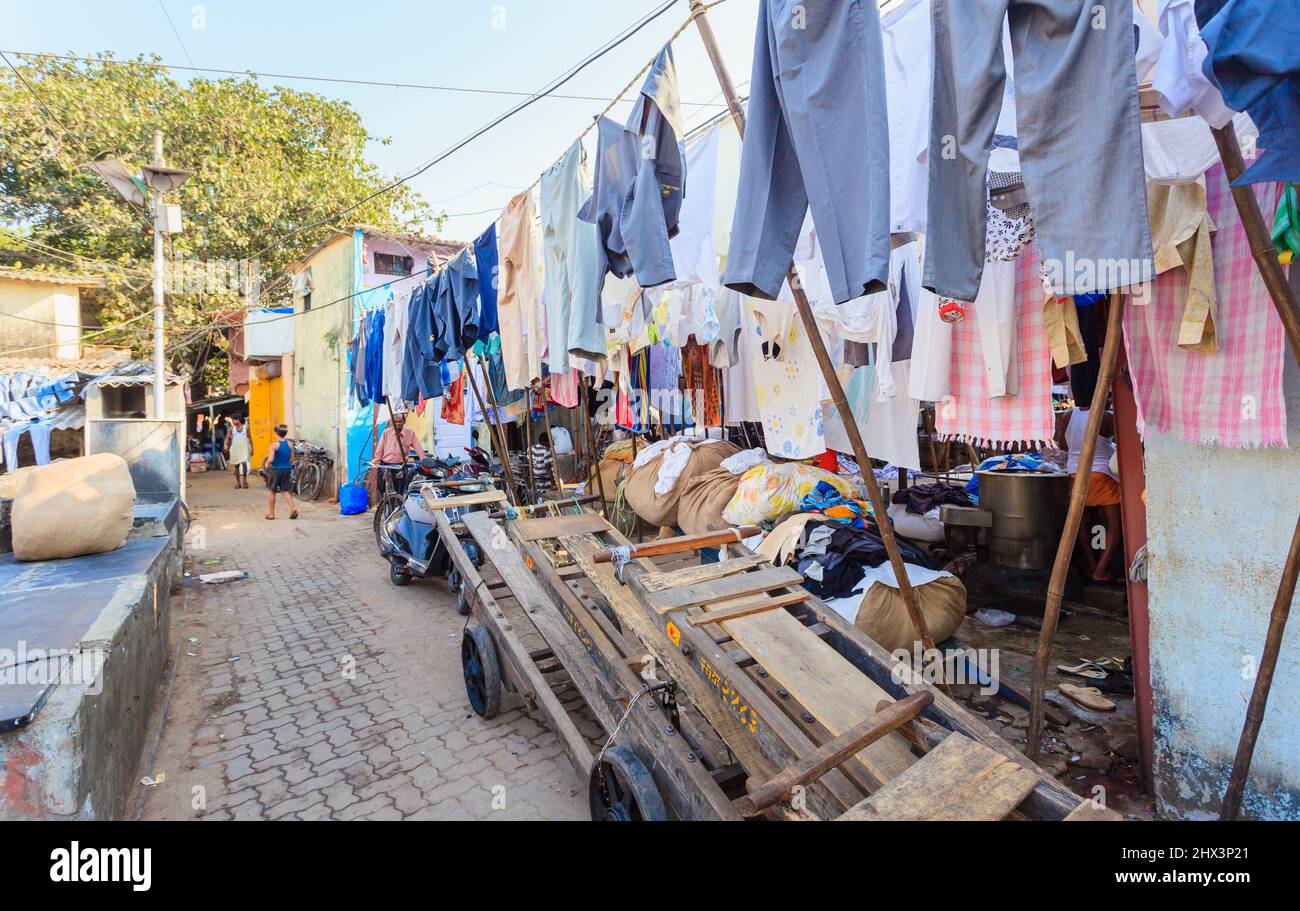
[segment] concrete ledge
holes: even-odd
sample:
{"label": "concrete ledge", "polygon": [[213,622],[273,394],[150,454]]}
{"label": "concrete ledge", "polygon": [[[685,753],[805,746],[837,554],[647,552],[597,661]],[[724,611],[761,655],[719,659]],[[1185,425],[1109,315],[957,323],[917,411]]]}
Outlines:
{"label": "concrete ledge", "polygon": [[[147,737],[150,709],[169,655],[171,591],[179,582],[180,529],[153,521],[134,530],[126,546],[110,553],[38,564],[16,564],[10,557],[0,557],[0,609],[29,610],[81,596],[102,597],[103,604],[75,643],[81,656],[97,655],[103,662],[93,679],[52,684],[33,718],[27,725],[0,735],[0,820],[39,819],[108,819],[129,816],[138,764]],[[0,642],[0,648],[14,648],[11,642]]]}

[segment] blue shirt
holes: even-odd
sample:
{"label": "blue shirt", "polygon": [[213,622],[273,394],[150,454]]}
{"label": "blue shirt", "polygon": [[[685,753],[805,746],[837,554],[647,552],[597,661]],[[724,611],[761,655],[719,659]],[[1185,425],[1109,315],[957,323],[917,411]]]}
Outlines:
{"label": "blue shirt", "polygon": [[285,440],[280,440],[273,449],[273,455],[271,464],[271,468],[276,469],[288,469],[292,467],[291,458],[292,452],[290,444]]}

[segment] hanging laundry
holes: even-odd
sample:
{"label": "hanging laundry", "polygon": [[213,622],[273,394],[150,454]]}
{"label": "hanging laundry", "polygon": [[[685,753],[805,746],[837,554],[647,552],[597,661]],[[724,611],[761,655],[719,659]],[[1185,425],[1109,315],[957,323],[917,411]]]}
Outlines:
{"label": "hanging laundry", "polygon": [[1207,77],[1202,68],[1208,52],[1195,17],[1194,0],[1160,0],[1157,15],[1158,26],[1165,39],[1152,80],[1152,86],[1159,95],[1161,107],[1171,118],[1196,113],[1213,127],[1221,128],[1233,118],[1233,111],[1225,105],[1220,91]]}
{"label": "hanging laundry", "polygon": [[901,4],[881,15],[881,26],[883,35],[890,149],[890,231],[894,233],[926,231],[928,172],[926,160],[929,148],[932,44],[930,0],[905,0]]}
{"label": "hanging laundry", "polygon": [[622,278],[635,273],[641,287],[653,287],[676,280],[670,238],[677,234],[686,176],[685,156],[681,144],[684,135],[677,93],[677,78],[671,45],[665,45],[652,65],[625,126],[603,116],[598,125],[597,171],[593,190],[579,217],[596,227],[605,261],[599,273],[597,291],[606,270]]}
{"label": "hanging laundry", "polygon": [[[1060,297],[1099,289],[1096,263],[1118,263],[1123,284],[1136,284],[1150,278],[1152,254],[1141,165],[1133,9],[1132,0],[1099,0],[1092,4],[1058,0],[933,0],[934,64],[929,163],[929,213],[924,285],[942,296],[969,302],[977,295],[984,266],[988,143],[999,117],[997,98],[1005,86],[1002,39],[1006,20],[1016,54],[1034,63],[1016,68],[1015,93],[1019,159],[1052,290]],[[1080,218],[1080,200],[1087,200],[1087,218]],[[1097,16],[1105,16],[1106,28],[1095,28]]]}
{"label": "hanging laundry", "polygon": [[791,4],[782,0],[760,0],[746,135],[743,143],[739,187],[724,284],[753,297],[776,298],[792,260],[797,233],[810,205],[817,226],[835,304],[886,288],[889,262],[890,158],[884,53],[876,3]]}
{"label": "hanging laundry", "polygon": [[442,396],[440,415],[442,420],[459,425],[465,424],[465,371],[466,367],[462,362],[458,367],[457,374],[453,382],[447,385]]}
{"label": "hanging laundry", "polygon": [[1055,431],[1051,392],[1051,351],[1043,323],[1043,287],[1037,243],[1030,245],[1017,263],[1015,310],[1016,394],[990,398],[988,373],[981,343],[982,310],[971,308],[965,320],[952,326],[951,396],[936,408],[936,430],[941,438],[990,447],[998,445],[1051,446]]}
{"label": "hanging laundry", "polygon": [[394,411],[405,410],[405,402],[402,389],[405,364],[407,320],[409,316],[409,290],[403,298],[390,297],[386,303],[382,347],[384,359],[382,389],[385,400]]}
{"label": "hanging laundry", "polygon": [[[1220,161],[1218,149],[1209,125],[1199,117],[1183,117],[1175,120],[1159,120],[1142,124],[1144,166],[1148,180],[1164,184],[1179,184],[1198,181],[1205,171]],[[1242,149],[1255,147],[1259,132],[1247,113],[1239,113],[1231,120]]]}
{"label": "hanging laundry", "polygon": [[541,284],[537,264],[539,252],[536,235],[537,209],[528,190],[512,198],[497,223],[499,264],[498,315],[507,388],[523,390],[533,378],[541,377],[541,353],[544,337],[540,304]]}
{"label": "hanging laundry", "polygon": [[596,226],[577,218],[587,191],[585,153],[580,140],[576,140],[558,164],[542,175],[540,189],[544,269],[546,364],[554,373],[568,370],[571,351],[592,360],[603,360],[606,354],[600,307],[600,267]]}
{"label": "hanging laundry", "polygon": [[498,310],[498,264],[497,231],[495,222],[481,233],[474,243],[474,257],[477,273],[479,306],[478,337],[481,341],[499,329]]}
{"label": "hanging laundry", "polygon": [[386,401],[384,389],[384,365],[386,350],[384,346],[386,313],[384,309],[367,312],[364,323],[365,341],[365,365],[364,372],[367,398],[371,401],[382,403]]}
{"label": "hanging laundry", "polygon": [[685,149],[685,172],[690,175],[690,190],[681,201],[677,232],[670,241],[676,285],[702,285],[715,294],[720,289],[721,283],[714,243],[713,230],[716,205],[718,160],[721,129],[716,124]]}
{"label": "hanging laundry", "polygon": [[1216,229],[1207,212],[1206,188],[1203,181],[1172,186],[1148,183],[1148,210],[1150,214],[1157,275],[1176,267],[1183,267],[1189,278],[1188,292],[1177,336],[1177,345],[1189,351],[1212,355],[1217,349],[1215,322],[1217,307],[1211,240],[1211,235]]}
{"label": "hanging laundry", "polygon": [[703,345],[696,343],[683,348],[681,354],[683,385],[686,390],[691,419],[696,426],[707,427],[722,427],[719,371],[708,363],[707,348]]}
{"label": "hanging laundry", "polygon": [[472,347],[478,337],[478,287],[477,270],[467,250],[463,250],[450,260],[435,280],[435,298],[433,305],[438,329],[434,343],[435,355],[439,361],[446,359],[459,359]]}
{"label": "hanging laundry", "polygon": [[[1285,402],[1282,391],[1284,332],[1252,255],[1221,164],[1206,172],[1208,216],[1219,228],[1210,241],[1218,306],[1216,316],[1217,353],[1200,355],[1177,347],[1190,281],[1185,269],[1171,269],[1158,277],[1144,299],[1132,298],[1126,307],[1124,323],[1129,372],[1134,386],[1140,433],[1168,433],[1190,442],[1236,448],[1287,446]],[[1281,184],[1267,183],[1253,186],[1261,211],[1273,211],[1280,197]]]}
{"label": "hanging laundry", "polygon": [[[822,412],[822,379],[810,340],[800,320],[789,321],[789,307],[782,304],[784,316],[776,320],[768,320],[763,314],[771,314],[770,302],[746,301],[753,315],[753,344],[750,351],[750,365],[756,405],[761,415],[768,450],[775,456],[788,459],[804,459],[820,455],[826,450]],[[768,353],[763,352],[763,342],[767,343]]]}
{"label": "hanging laundry", "polygon": [[435,352],[433,340],[435,334],[442,332],[434,317],[434,284],[427,280],[413,290],[408,305],[406,344],[403,370],[402,399],[413,404],[421,399],[434,399],[442,393],[439,365],[441,361],[441,354]]}
{"label": "hanging laundry", "polygon": [[1300,20],[1293,0],[1196,0],[1196,19],[1209,52],[1202,65],[1203,72],[1220,90],[1229,109],[1248,112],[1259,129],[1261,154],[1236,181],[1237,185],[1269,181],[1300,182],[1300,53]]}

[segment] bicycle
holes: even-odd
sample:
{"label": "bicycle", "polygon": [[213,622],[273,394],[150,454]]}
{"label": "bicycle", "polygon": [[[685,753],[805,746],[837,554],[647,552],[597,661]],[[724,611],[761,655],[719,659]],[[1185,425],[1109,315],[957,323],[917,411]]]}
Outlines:
{"label": "bicycle", "polygon": [[387,463],[371,460],[365,464],[365,469],[355,482],[360,486],[367,486],[369,472],[378,471],[376,488],[377,492],[374,505],[373,528],[377,546],[384,551],[386,527],[389,516],[403,506],[405,488],[409,480],[408,471],[409,462],[401,464]]}
{"label": "bicycle", "polygon": [[293,480],[295,493],[302,499],[317,500],[321,495],[328,472],[333,467],[333,459],[324,448],[305,441],[297,441],[293,444],[296,455]]}

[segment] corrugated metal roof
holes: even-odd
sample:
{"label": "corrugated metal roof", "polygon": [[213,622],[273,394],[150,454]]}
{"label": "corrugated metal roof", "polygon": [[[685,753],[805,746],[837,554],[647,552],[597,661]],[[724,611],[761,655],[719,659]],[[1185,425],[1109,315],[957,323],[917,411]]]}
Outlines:
{"label": "corrugated metal roof", "polygon": [[64,273],[45,272],[7,267],[0,267],[0,279],[8,278],[15,280],[61,285],[67,285],[98,288],[106,286],[104,280],[93,276]]}

